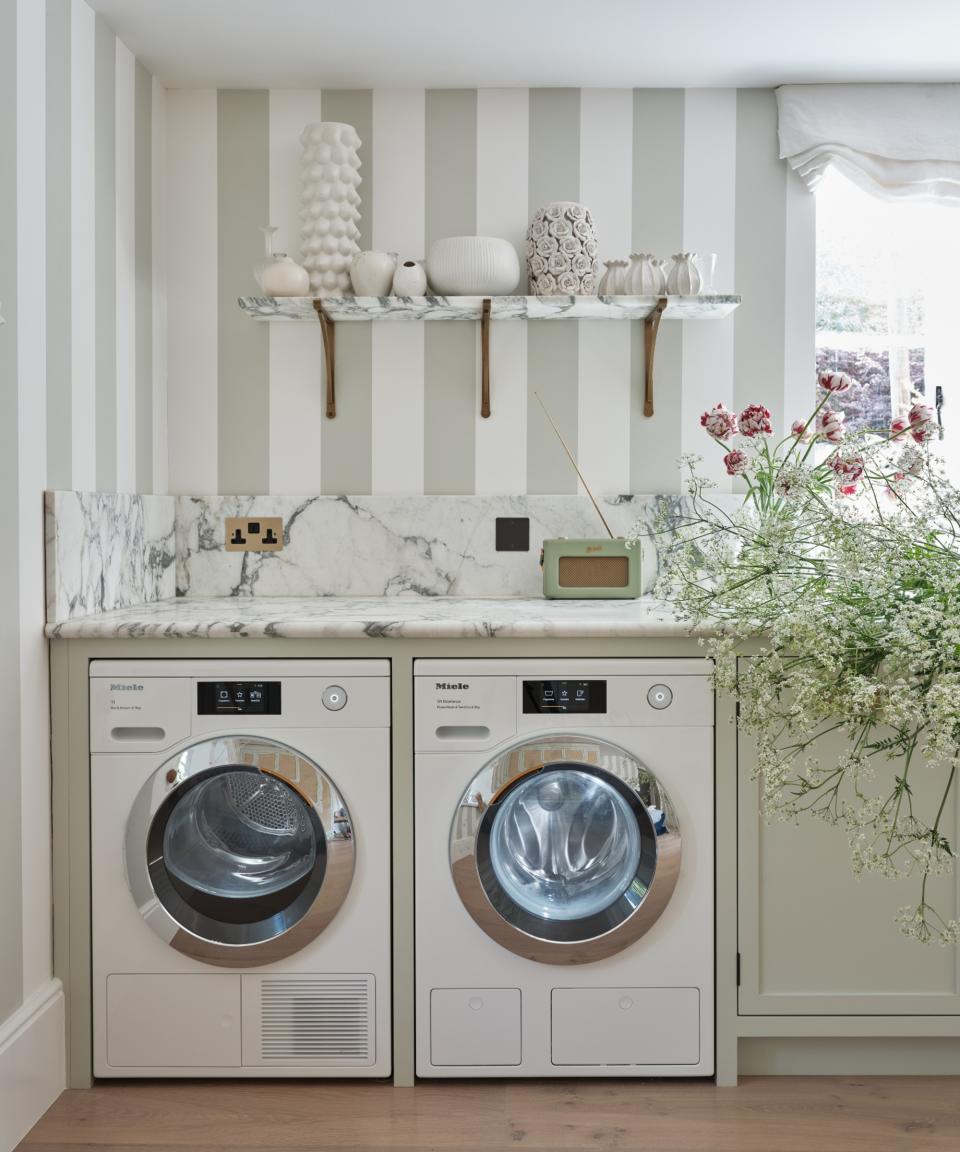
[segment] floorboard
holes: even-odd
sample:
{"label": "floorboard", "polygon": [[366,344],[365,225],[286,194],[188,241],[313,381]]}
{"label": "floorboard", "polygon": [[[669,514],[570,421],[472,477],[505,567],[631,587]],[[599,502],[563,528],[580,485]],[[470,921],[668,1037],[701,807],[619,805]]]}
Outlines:
{"label": "floorboard", "polygon": [[429,1152],[517,1149],[550,1152],[643,1149],[648,1152],[952,1152],[960,1148],[960,1078],[794,1078],[745,1078],[735,1090],[686,1081],[508,1081],[420,1083],[415,1089],[397,1089],[385,1084],[305,1081],[150,1081],[100,1083],[90,1091],[67,1091],[20,1144],[22,1152],[235,1152],[274,1152],[285,1149],[360,1152],[377,1149]]}

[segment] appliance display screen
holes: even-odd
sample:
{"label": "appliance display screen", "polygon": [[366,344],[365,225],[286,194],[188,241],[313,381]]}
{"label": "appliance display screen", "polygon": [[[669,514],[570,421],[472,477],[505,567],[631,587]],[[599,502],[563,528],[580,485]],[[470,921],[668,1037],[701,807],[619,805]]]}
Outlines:
{"label": "appliance display screen", "polygon": [[606,680],[551,680],[539,681],[523,680],[523,713],[606,713]]}
{"label": "appliance display screen", "polygon": [[198,715],[238,714],[269,715],[281,715],[281,683],[261,681],[217,681],[213,682],[199,682],[197,686]]}

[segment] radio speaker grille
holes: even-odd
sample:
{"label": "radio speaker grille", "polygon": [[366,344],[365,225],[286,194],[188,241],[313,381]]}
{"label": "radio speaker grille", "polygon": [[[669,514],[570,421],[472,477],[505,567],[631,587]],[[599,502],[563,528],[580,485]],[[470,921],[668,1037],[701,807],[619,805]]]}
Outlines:
{"label": "radio speaker grille", "polygon": [[353,976],[309,976],[271,979],[265,977],[260,984],[260,1022],[259,1064],[280,1064],[368,1065],[374,1063],[374,983],[372,975]]}

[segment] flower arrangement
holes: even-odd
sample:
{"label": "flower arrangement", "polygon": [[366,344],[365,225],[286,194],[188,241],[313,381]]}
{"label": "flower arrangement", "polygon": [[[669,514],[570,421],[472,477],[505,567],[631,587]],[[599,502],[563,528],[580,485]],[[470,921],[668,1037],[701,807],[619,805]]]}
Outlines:
{"label": "flower arrangement", "polygon": [[[722,453],[726,471],[747,489],[739,509],[710,491],[715,486],[697,474],[695,459],[687,459],[689,509],[662,526],[660,594],[672,599],[679,617],[708,631],[717,687],[734,695],[739,705],[739,725],[756,741],[764,811],[788,820],[814,815],[846,831],[854,870],[917,880],[918,900],[897,913],[902,932],[924,941],[958,942],[960,922],[932,906],[928,880],[953,869],[955,851],[944,832],[945,814],[960,762],[960,496],[928,446],[937,429],[932,408],[920,399],[887,429],[849,432],[831,399],[860,385],[844,373],[824,372],[818,376],[819,399],[813,412],[777,441],[770,412],[757,403],[734,415],[720,403],[701,417],[701,426]],[[820,759],[823,736],[844,736],[844,752]]]}

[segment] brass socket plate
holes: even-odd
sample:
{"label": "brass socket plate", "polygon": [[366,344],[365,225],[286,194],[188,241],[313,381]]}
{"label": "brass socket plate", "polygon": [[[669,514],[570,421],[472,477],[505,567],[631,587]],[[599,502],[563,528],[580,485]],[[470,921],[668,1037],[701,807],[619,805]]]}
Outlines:
{"label": "brass socket plate", "polygon": [[250,516],[248,517],[225,517],[225,551],[280,551],[283,547],[283,517],[266,517]]}

